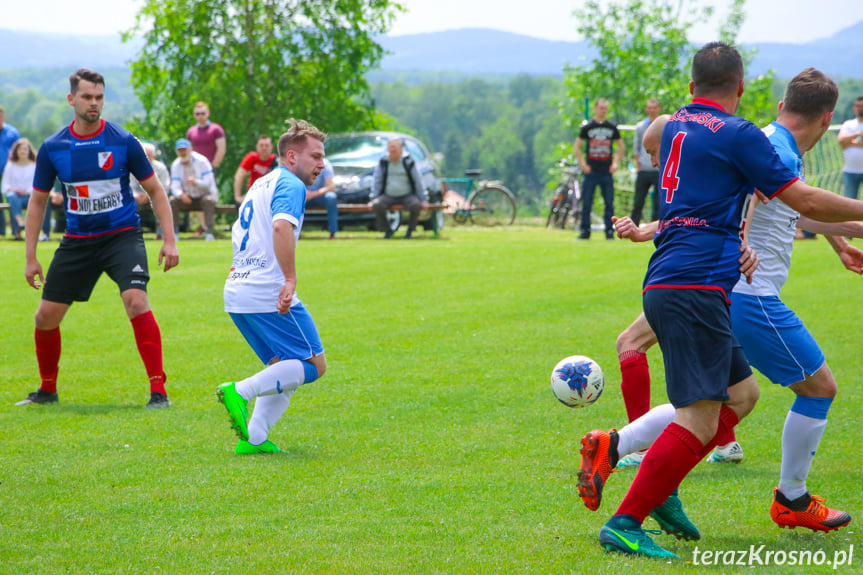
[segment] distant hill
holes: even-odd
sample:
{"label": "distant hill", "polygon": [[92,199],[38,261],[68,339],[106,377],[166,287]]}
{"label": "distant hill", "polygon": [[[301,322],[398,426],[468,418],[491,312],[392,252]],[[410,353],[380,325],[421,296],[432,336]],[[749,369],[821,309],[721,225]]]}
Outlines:
{"label": "distant hill", "polygon": [[[415,70],[487,75],[508,75],[522,73],[537,75],[561,75],[564,63],[575,65],[587,63],[592,54],[586,41],[566,42],[544,40],[517,34],[486,29],[462,29],[433,33],[398,36],[383,36],[378,40],[388,52],[381,64],[381,72]],[[123,44],[118,35],[104,36],[91,36],[0,30],[0,69],[44,68],[49,67],[73,68],[83,66],[96,68],[125,67],[141,43]],[[863,20],[827,38],[801,44],[761,43],[746,47],[758,48],[758,54],[748,73],[759,74],[773,68],[779,78],[789,78],[807,66],[814,66],[837,78],[863,78],[863,41]]]}

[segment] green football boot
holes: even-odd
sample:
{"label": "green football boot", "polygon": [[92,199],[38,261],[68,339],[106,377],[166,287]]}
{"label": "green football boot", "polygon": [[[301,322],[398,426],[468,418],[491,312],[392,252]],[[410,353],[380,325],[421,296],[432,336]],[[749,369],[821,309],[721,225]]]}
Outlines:
{"label": "green football boot", "polygon": [[268,440],[259,445],[253,445],[247,441],[241,440],[237,444],[236,449],[236,453],[242,455],[264,454],[275,453],[281,453],[282,451],[275,444]]}
{"label": "green football boot", "polygon": [[662,548],[651,539],[648,533],[659,534],[659,530],[644,530],[635,520],[628,517],[629,516],[614,516],[601,528],[599,539],[601,545],[608,551],[613,551],[625,554],[642,556],[652,558],[666,559],[673,558],[680,559],[679,556]]}
{"label": "green football boot", "polygon": [[217,398],[225,407],[228,413],[232,428],[241,440],[248,441],[249,437],[247,424],[248,416],[247,401],[240,396],[236,391],[234,381],[220,385],[217,389]]}
{"label": "green football boot", "polygon": [[683,510],[682,504],[679,498],[675,495],[670,495],[661,506],[655,508],[650,512],[650,516],[657,521],[663,531],[680,539],[692,541],[696,541],[700,539],[700,533],[696,526],[691,522]]}

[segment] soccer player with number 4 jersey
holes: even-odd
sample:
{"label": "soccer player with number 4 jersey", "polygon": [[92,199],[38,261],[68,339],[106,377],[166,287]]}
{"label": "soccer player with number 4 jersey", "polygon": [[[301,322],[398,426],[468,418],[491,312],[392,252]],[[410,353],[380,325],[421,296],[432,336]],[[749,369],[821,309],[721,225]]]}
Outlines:
{"label": "soccer player with number 4 jersey", "polygon": [[[101,118],[105,89],[104,77],[92,70],[80,69],[69,76],[70,92],[67,98],[75,113],[73,124],[46,139],[39,152],[33,186],[34,190],[26,218],[26,281],[35,288],[43,287],[41,302],[35,316],[35,340],[41,387],[16,405],[57,403],[57,380],[61,347],[60,324],[74,301],[87,301],[101,274],[106,272],[118,286],[150,382],[150,398],[146,408],[163,408],[171,406],[166,393],[160,330],[152,313],[146,290],[149,278],[147,257],[135,199],[129,184],[130,175],[134,175],[149,196],[155,213],[165,230],[164,241],[159,254],[159,265],[166,271],[178,265],[179,257],[174,238],[171,212],[167,197],[139,141],[128,131]],[[67,223],[66,233],[55,253],[45,279],[36,254],[37,242],[50,192],[56,179],[61,183]]]}
{"label": "soccer player with number 4 jersey", "polygon": [[[291,119],[288,131],[280,137],[278,144],[279,168],[256,180],[239,208],[239,218],[232,228],[233,260],[224,289],[225,310],[266,368],[246,379],[221,385],[217,390],[217,397],[227,410],[231,426],[239,438],[235,451],[239,454],[275,453],[281,451],[268,437],[269,431],[289,407],[291,396],[300,385],[314,381],[323,375],[326,369],[324,350],[314,322],[296,293],[295,250],[302,226],[306,201],[306,187],[314,182],[324,167],[324,133],[304,121]],[[252,416],[249,421],[247,403],[257,397]]]}
{"label": "soccer player with number 4 jersey", "polygon": [[[690,87],[694,100],[671,117],[664,129],[660,149],[660,220],[654,242],[657,248],[650,261],[644,284],[644,313],[662,348],[668,395],[674,410],[673,421],[661,432],[648,451],[625,498],[614,515],[600,530],[600,544],[609,550],[660,558],[676,556],[654,543],[641,526],[647,515],[667,502],[684,477],[715,446],[718,437],[722,437],[752,410],[760,394],[747,360],[732,331],[728,296],[740,277],[738,266],[741,225],[755,186],[768,198],[780,197],[791,208],[808,218],[830,222],[863,219],[863,204],[807,185],[786,167],[761,129],[735,115],[744,89],[743,64],[738,51],[723,43],[713,42],[700,49],[693,59]],[[594,453],[610,451],[611,434],[589,434],[583,439],[583,455],[590,462]],[[602,487],[600,480],[595,494],[598,503]]]}

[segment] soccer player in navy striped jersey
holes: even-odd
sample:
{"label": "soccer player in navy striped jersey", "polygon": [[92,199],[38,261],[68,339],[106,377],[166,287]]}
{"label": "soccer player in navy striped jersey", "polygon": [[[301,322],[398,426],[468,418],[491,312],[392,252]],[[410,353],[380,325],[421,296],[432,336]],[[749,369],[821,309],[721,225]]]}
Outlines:
{"label": "soccer player in navy striped jersey", "polygon": [[[655,557],[675,556],[654,543],[640,526],[649,512],[664,504],[690,470],[715,446],[716,441],[751,411],[758,399],[758,388],[742,350],[732,331],[727,296],[738,280],[738,256],[742,219],[755,186],[769,198],[779,197],[800,214],[819,221],[836,222],[862,219],[863,204],[804,184],[783,163],[762,131],[735,115],[744,87],[742,58],[732,47],[716,41],[705,46],[694,56],[690,86],[694,101],[673,115],[664,129],[660,151],[661,192],[660,217],[653,255],[644,282],[644,313],[663,350],[668,394],[675,411],[674,418],[654,442],[643,461],[633,483],[618,510],[600,531],[600,542],[606,549]],[[583,441],[583,455],[609,450],[609,434],[588,434]]]}
{"label": "soccer player in navy striped jersey", "polygon": [[[26,281],[35,289],[42,287],[42,298],[35,317],[35,343],[41,381],[40,388],[16,405],[54,403],[58,401],[57,380],[61,347],[60,324],[73,302],[88,300],[100,276],[105,271],[118,286],[150,382],[150,398],[146,408],[161,408],[170,406],[165,387],[160,329],[152,313],[146,290],[149,279],[148,264],[136,201],[128,182],[133,174],[150,197],[154,210],[165,232],[158,263],[166,271],[178,265],[179,257],[174,238],[171,212],[165,191],[154,172],[139,141],[125,129],[101,118],[105,88],[104,78],[96,72],[83,68],[70,75],[70,92],[66,99],[74,110],[74,123],[46,139],[38,153],[33,195],[26,219]],[[67,222],[66,234],[55,253],[46,277],[36,256],[37,240],[50,192],[56,179],[61,182]]]}

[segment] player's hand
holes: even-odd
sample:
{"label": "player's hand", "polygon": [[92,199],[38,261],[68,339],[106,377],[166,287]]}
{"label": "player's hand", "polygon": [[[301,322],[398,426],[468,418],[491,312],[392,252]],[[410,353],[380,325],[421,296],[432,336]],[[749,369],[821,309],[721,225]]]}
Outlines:
{"label": "player's hand", "polygon": [[166,241],[162,246],[160,250],[158,264],[161,268],[164,260],[164,270],[165,272],[177,266],[179,262],[179,255],[178,250],[175,244],[168,244]]}
{"label": "player's hand", "polygon": [[289,312],[295,288],[295,281],[286,281],[280,290],[277,305],[277,310],[279,314],[283,315]]}
{"label": "player's hand", "polygon": [[28,284],[35,289],[38,289],[42,287],[44,283],[43,272],[41,265],[36,259],[32,261],[28,261],[25,267],[25,277]]}
{"label": "player's hand", "polygon": [[863,274],[863,251],[851,245],[846,245],[843,250],[839,255],[839,257],[846,269],[858,274],[858,275]]}
{"label": "player's hand", "polygon": [[628,215],[621,218],[612,215],[612,222],[619,238],[624,239],[628,239],[634,242],[642,242],[651,240],[653,235],[649,233],[645,233],[640,226],[635,225],[635,224]]}
{"label": "player's hand", "polygon": [[739,259],[740,267],[739,266],[740,271],[746,278],[748,284],[752,284],[752,277],[760,262],[755,251],[747,244],[742,243],[740,248],[741,256]]}
{"label": "player's hand", "polygon": [[766,204],[770,201],[769,200],[761,191],[756,188],[754,191],[755,196],[757,196],[759,200],[760,200],[762,204]]}

